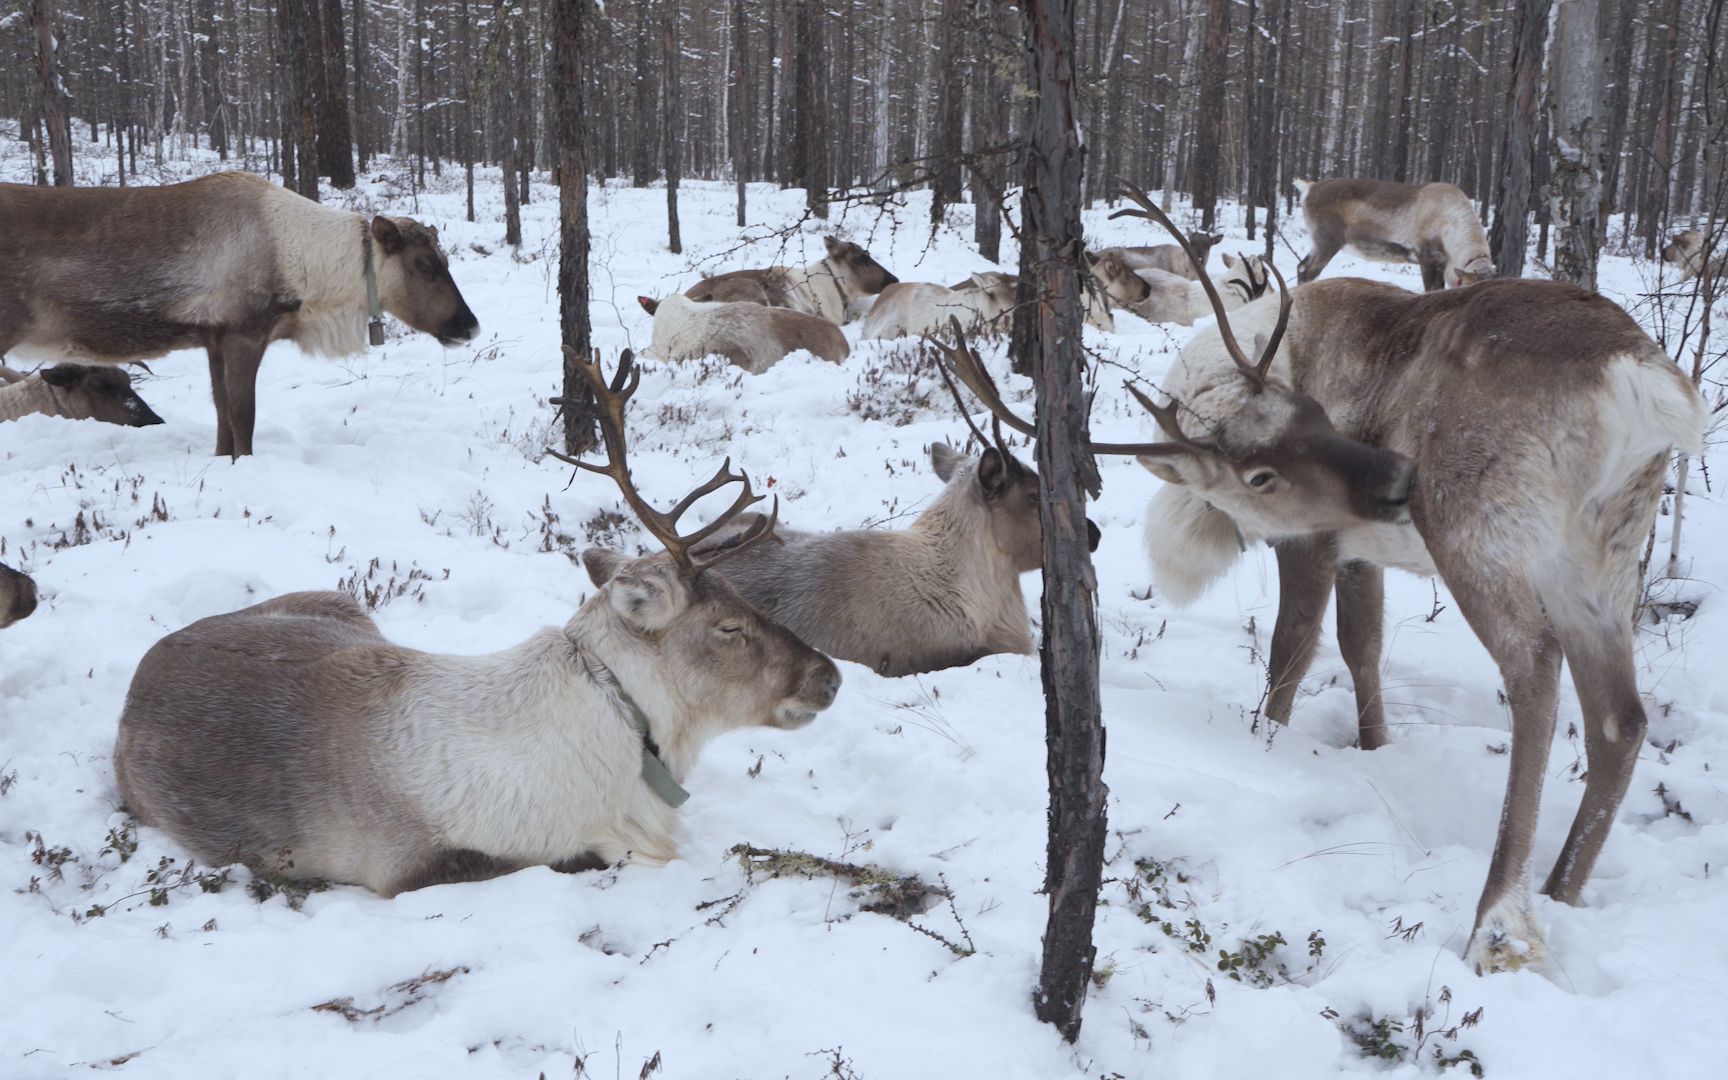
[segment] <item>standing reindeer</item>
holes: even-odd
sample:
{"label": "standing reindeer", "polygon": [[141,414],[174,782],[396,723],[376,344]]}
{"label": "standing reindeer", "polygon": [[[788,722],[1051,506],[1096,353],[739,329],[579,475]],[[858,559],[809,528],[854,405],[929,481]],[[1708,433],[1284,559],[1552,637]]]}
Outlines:
{"label": "standing reindeer", "polygon": [[[1438,574],[1501,671],[1512,712],[1511,771],[1496,844],[1466,957],[1480,970],[1514,968],[1543,958],[1541,931],[1531,911],[1529,879],[1538,806],[1552,741],[1561,659],[1569,665],[1584,715],[1588,774],[1581,808],[1542,891],[1560,902],[1577,904],[1627,788],[1647,724],[1635,676],[1633,622],[1641,544],[1659,501],[1670,450],[1698,451],[1706,416],[1701,398],[1664,352],[1614,303],[1568,284],[1527,280],[1490,281],[1466,290],[1419,294],[1356,278],[1310,284],[1274,304],[1269,297],[1237,312],[1249,334],[1271,333],[1255,362],[1246,357],[1224,312],[1186,347],[1165,387],[1170,403],[1151,410],[1170,441],[1141,462],[1165,481],[1148,513],[1147,541],[1156,579],[1173,599],[1190,598],[1233,563],[1248,540],[1275,544],[1281,597],[1271,650],[1269,716],[1284,722],[1314,651],[1327,598],[1336,588],[1341,651],[1355,681],[1362,747],[1375,748],[1387,739],[1379,683],[1384,565]],[[1141,192],[1133,215],[1169,222]]]}
{"label": "standing reindeer", "polygon": [[1495,270],[1486,235],[1467,195],[1455,185],[1439,182],[1417,185],[1370,179],[1336,179],[1317,182],[1294,180],[1314,249],[1299,265],[1298,279],[1302,284],[1316,279],[1341,247],[1350,246],[1367,259],[1396,263],[1414,263],[1420,266],[1425,291],[1436,291],[1493,277]]}
{"label": "standing reindeer", "polygon": [[[667,551],[638,559],[595,548],[582,557],[598,590],[562,629],[543,629],[516,647],[485,656],[434,655],[391,644],[346,593],[299,593],[200,621],[159,641],[139,663],[120,722],[114,762],[124,804],[146,824],[162,827],[206,862],[246,861],[296,877],[352,882],[386,895],[434,884],[487,878],[536,864],[574,870],[634,856],[655,863],[675,857],[676,808],[688,797],[681,786],[705,741],[742,725],[801,728],[833,702],[841,679],[832,662],[753,609],[710,567],[771,535],[773,514],[720,550],[695,558],[693,551],[760,496],[727,464],[666,514],[653,509],[634,487],[627,465],[624,418],[640,378],[627,351],[609,387],[597,364],[572,356],[593,391],[609,459],[603,467],[555,456],[613,479],[640,521]],[[678,519],[700,498],[734,481],[743,489],[725,516],[685,536],[676,532]]]}

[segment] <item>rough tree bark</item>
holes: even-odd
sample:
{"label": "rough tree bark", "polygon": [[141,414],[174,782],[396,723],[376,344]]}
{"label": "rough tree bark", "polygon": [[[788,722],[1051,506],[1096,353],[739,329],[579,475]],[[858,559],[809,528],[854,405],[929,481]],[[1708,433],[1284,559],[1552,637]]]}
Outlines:
{"label": "rough tree bark", "polygon": [[648,0],[635,0],[635,28],[634,130],[630,134],[633,152],[632,181],[634,187],[647,187],[655,177],[655,121],[656,93],[651,62],[652,33]]}
{"label": "rough tree bark", "polygon": [[679,158],[684,146],[684,114],[679,82],[679,24],[680,14],[678,0],[665,0],[662,73],[664,81],[664,167],[667,191],[669,251],[674,254],[682,253],[678,207],[678,188],[680,176]]}
{"label": "rough tree bark", "polygon": [[965,106],[966,67],[969,61],[963,48],[963,14],[970,0],[940,0],[938,40],[940,53],[937,103],[933,126],[931,170],[933,174],[931,214],[933,224],[941,224],[947,204],[961,201],[961,161]]}
{"label": "rough tree bark", "polygon": [[[315,31],[308,23],[316,18],[316,12],[306,7],[284,3],[277,10],[279,36],[283,59],[280,69],[285,100],[283,107],[283,172],[291,187],[306,198],[318,201],[318,165],[312,79],[311,52]],[[293,159],[290,175],[290,155]]]}
{"label": "rough tree bark", "polygon": [[1202,85],[1195,122],[1192,189],[1195,209],[1201,213],[1201,228],[1210,230],[1214,225],[1219,187],[1221,128],[1224,111],[1224,97],[1228,58],[1227,49],[1231,4],[1223,0],[1210,0],[1205,58],[1202,74]]}
{"label": "rough tree bark", "polygon": [[745,132],[745,117],[750,104],[746,96],[747,49],[748,37],[745,20],[746,0],[732,0],[731,16],[734,29],[731,58],[731,113],[728,120],[732,153],[732,165],[736,190],[736,225],[741,228],[746,225],[746,187],[749,170],[750,150]]}
{"label": "rough tree bark", "polygon": [[1556,232],[1553,268],[1555,277],[1595,290],[1597,275],[1597,243],[1601,169],[1599,135],[1603,113],[1600,42],[1598,38],[1599,0],[1558,0],[1550,78],[1551,128],[1553,139],[1552,218]]}
{"label": "rough tree bark", "polygon": [[1516,0],[1510,85],[1507,98],[1501,169],[1497,186],[1496,207],[1490,238],[1497,274],[1502,277],[1522,277],[1525,261],[1531,198],[1531,167],[1537,124],[1538,93],[1551,0]]}
{"label": "rough tree bark", "polygon": [[1027,136],[1021,274],[1038,282],[1037,318],[1028,346],[1037,393],[1037,449],[1044,542],[1041,664],[1046,713],[1047,763],[1051,795],[1045,888],[1051,902],[1034,1005],[1038,1018],[1056,1025],[1066,1040],[1076,1039],[1095,957],[1092,934],[1100,886],[1105,835],[1104,735],[1099,696],[1099,642],[1096,618],[1096,582],[1087,545],[1086,498],[1100,486],[1095,464],[1087,451],[1088,413],[1081,342],[1081,257],[1084,250],[1080,206],[1085,151],[1080,142],[1075,61],[1075,0],[1027,0],[1024,7],[1031,101]]}
{"label": "rough tree bark", "polygon": [[564,347],[562,415],[566,453],[577,455],[596,445],[592,394],[571,356],[588,357],[591,345],[586,149],[587,125],[584,104],[584,66],[587,38],[593,16],[590,0],[558,0],[554,5],[554,91],[557,115],[557,152],[560,205],[560,257],[558,284],[562,343]]}
{"label": "rough tree bark", "polygon": [[799,180],[805,188],[807,205],[815,217],[828,218],[827,192],[829,151],[826,130],[827,108],[824,12],[820,0],[797,0],[794,33],[796,95],[795,104],[794,160]]}
{"label": "rough tree bark", "polygon": [[52,182],[54,186],[74,186],[72,151],[66,105],[67,95],[57,61],[58,39],[53,27],[53,13],[50,0],[32,0],[31,17],[37,46],[36,63],[40,85],[43,119],[47,129],[47,140],[52,162]]}
{"label": "rough tree bark", "polygon": [[356,181],[353,153],[353,133],[349,110],[343,0],[321,0],[323,13],[321,32],[324,71],[323,90],[317,104],[317,149],[320,173],[329,177],[333,187],[344,190],[354,188]]}

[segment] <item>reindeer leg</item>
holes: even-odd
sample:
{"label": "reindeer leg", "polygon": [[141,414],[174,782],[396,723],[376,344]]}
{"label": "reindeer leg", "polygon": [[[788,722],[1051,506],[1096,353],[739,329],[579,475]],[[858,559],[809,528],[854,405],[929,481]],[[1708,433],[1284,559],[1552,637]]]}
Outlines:
{"label": "reindeer leg", "polygon": [[1372,751],[1386,744],[1389,735],[1384,719],[1380,674],[1384,612],[1384,570],[1380,566],[1358,561],[1339,566],[1336,584],[1337,621],[1341,654],[1352,676],[1358,713],[1360,747]]}
{"label": "reindeer leg", "polygon": [[235,458],[253,454],[253,439],[255,419],[256,379],[267,343],[263,336],[234,334],[226,336],[222,346],[223,368],[227,394],[227,411],[233,439],[232,454]]}
{"label": "reindeer leg", "polygon": [[214,452],[216,456],[233,456],[233,434],[229,419],[222,344],[219,337],[207,344],[207,350],[213,398],[216,412],[216,447]]}
{"label": "reindeer leg", "polygon": [[1274,545],[1279,571],[1279,606],[1272,639],[1269,667],[1269,688],[1266,715],[1281,724],[1288,724],[1295,694],[1315,654],[1325,610],[1337,571],[1335,537],[1325,536],[1288,540]]}
{"label": "reindeer leg", "polygon": [[1542,960],[1544,950],[1540,928],[1531,910],[1530,867],[1541,793],[1552,742],[1562,650],[1533,583],[1514,573],[1470,566],[1462,556],[1452,565],[1437,554],[1436,562],[1463,615],[1498,664],[1512,712],[1512,737],[1507,791],[1487,880],[1480,900],[1474,930],[1463,957],[1482,972],[1516,968]]}
{"label": "reindeer leg", "polygon": [[1418,260],[1425,292],[1443,291],[1446,286],[1446,272],[1447,260],[1444,251],[1425,250],[1419,253]]}

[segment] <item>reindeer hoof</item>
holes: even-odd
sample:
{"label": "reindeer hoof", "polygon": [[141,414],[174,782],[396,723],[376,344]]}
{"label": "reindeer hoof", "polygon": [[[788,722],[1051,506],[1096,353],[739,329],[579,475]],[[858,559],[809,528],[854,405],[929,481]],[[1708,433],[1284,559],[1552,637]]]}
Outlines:
{"label": "reindeer hoof", "polygon": [[1542,964],[1546,958],[1546,948],[1536,924],[1527,918],[1500,918],[1490,917],[1477,927],[1464,953],[1464,958],[1479,975],[1518,970]]}

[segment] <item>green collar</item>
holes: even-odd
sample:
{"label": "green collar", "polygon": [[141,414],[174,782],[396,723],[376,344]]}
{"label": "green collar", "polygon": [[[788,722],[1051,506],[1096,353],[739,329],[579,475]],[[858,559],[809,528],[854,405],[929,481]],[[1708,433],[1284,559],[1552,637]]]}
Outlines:
{"label": "green collar", "polygon": [[611,671],[595,657],[584,657],[594,675],[615,693],[618,701],[628,713],[632,724],[642,740],[642,757],[641,776],[650,789],[672,808],[676,809],[689,799],[689,793],[675,779],[660,755],[660,749],[650,733],[649,717],[621,685]]}

